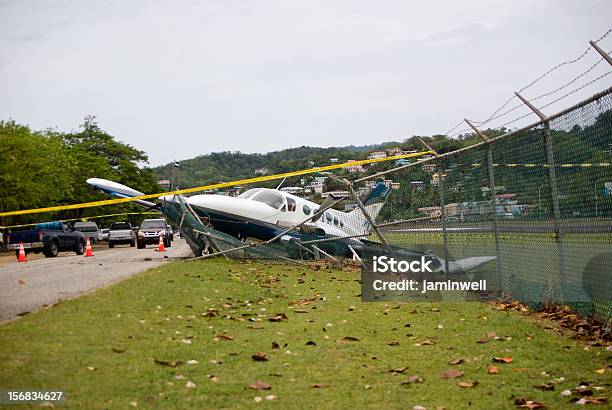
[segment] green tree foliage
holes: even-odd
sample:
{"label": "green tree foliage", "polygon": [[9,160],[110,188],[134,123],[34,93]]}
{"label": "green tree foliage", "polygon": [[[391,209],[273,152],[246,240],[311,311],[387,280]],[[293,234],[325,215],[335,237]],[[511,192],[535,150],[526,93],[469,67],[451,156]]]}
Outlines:
{"label": "green tree foliage", "polygon": [[[156,182],[155,176],[151,169],[142,166],[148,159],[145,153],[118,141],[99,127],[94,117],[86,117],[78,132],[65,134],[52,130],[37,132],[11,121],[0,121],[0,157],[2,161],[0,168],[0,211],[9,211],[107,199],[105,195],[94,191],[85,181],[92,177],[104,178],[128,184],[145,192],[156,192],[160,189]],[[4,225],[52,219],[83,217],[104,213],[124,212],[136,209],[132,203],[106,207],[103,211],[96,208],[87,208],[73,211],[25,216],[2,221]]]}

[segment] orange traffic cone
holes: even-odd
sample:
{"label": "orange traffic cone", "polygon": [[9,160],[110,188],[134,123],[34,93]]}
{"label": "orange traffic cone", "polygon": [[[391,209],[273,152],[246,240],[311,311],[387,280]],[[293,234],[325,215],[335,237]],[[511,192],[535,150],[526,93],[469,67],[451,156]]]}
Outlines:
{"label": "orange traffic cone", "polygon": [[85,253],[85,257],[90,257],[94,256],[93,253],[91,244],[89,238],[87,238],[86,245]]}
{"label": "orange traffic cone", "polygon": [[19,262],[27,262],[27,260],[25,250],[23,243],[24,242],[20,242],[19,248],[18,261]]}
{"label": "orange traffic cone", "polygon": [[162,236],[160,235],[159,237],[158,252],[165,252],[165,246],[163,242]]}

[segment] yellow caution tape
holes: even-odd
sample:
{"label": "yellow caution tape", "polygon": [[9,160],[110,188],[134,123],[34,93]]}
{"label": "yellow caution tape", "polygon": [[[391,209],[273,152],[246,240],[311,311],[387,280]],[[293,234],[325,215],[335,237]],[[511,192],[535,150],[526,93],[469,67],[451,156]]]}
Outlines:
{"label": "yellow caution tape", "polygon": [[401,159],[417,157],[429,154],[433,154],[433,151],[424,151],[415,153],[406,154],[374,159],[361,160],[319,167],[284,173],[257,177],[191,188],[133,197],[113,199],[74,204],[24,210],[4,212],[0,213],[0,217],[69,210],[125,203],[141,200],[157,198],[164,196],[185,194],[246,184],[275,180],[290,177],[344,168],[351,166],[362,165]]}
{"label": "yellow caution tape", "polygon": [[[57,220],[57,222],[87,221],[93,219],[98,219],[100,218],[111,217],[129,215],[160,215],[160,212],[122,212],[124,213],[119,213],[100,215],[69,219]],[[16,225],[4,226],[0,226],[0,229],[5,229],[18,228],[30,226],[34,226],[40,222],[36,222],[34,223],[22,224]]]}
{"label": "yellow caution tape", "polygon": [[[571,167],[607,167],[612,166],[612,163],[582,163],[578,164],[566,163],[557,164],[557,166],[566,168]],[[528,168],[540,166],[544,167],[548,167],[548,164],[524,163],[514,163],[500,164],[496,163],[492,165],[495,167],[528,167]],[[475,168],[482,166],[482,163],[472,163],[471,166]]]}

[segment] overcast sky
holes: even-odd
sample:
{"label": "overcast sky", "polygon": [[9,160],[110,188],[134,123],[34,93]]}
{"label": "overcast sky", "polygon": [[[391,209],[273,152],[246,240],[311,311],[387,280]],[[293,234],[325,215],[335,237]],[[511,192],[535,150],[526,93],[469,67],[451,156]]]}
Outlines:
{"label": "overcast sky", "polygon": [[[411,136],[444,133],[465,117],[484,120],[513,93],[554,65],[576,57],[611,27],[612,0],[472,0],[468,1],[274,0],[142,0],[138,1],[32,0],[0,0],[0,119],[12,119],[38,130],[53,127],[63,131],[75,130],[87,114],[97,115],[101,127],[121,140],[148,152],[152,166],[215,151],[263,152],[304,145],[327,146],[372,144]],[[524,92],[531,97],[555,88],[597,62],[597,54],[590,51],[584,59],[562,68]],[[545,110],[550,113],[612,84],[612,74]],[[602,63],[587,76],[549,98],[554,98],[610,69]],[[608,51],[612,50],[612,34],[599,43]]]}

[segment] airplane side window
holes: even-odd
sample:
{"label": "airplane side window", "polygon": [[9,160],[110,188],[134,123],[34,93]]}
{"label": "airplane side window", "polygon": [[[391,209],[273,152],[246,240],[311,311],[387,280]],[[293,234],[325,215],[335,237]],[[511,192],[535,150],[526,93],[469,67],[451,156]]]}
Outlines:
{"label": "airplane side window", "polygon": [[278,209],[284,204],[284,200],[283,196],[279,193],[274,191],[269,190],[265,190],[256,194],[253,198],[253,200],[264,203],[276,209]]}
{"label": "airplane side window", "polygon": [[296,209],[296,201],[292,198],[288,197],[286,198],[287,202],[287,210],[291,212],[294,212]]}
{"label": "airplane side window", "polygon": [[327,222],[331,224],[332,223],[332,219],[333,219],[330,213],[326,212],[325,213],[325,217],[327,221]]}
{"label": "airplane side window", "polygon": [[309,215],[311,211],[311,208],[306,204],[304,204],[302,209],[305,215]]}
{"label": "airplane side window", "polygon": [[255,188],[246,191],[238,196],[240,198],[248,199],[259,192],[262,191],[262,188]]}
{"label": "airplane side window", "polygon": [[334,225],[339,225],[339,220],[337,216],[335,214],[333,218],[334,220]]}

